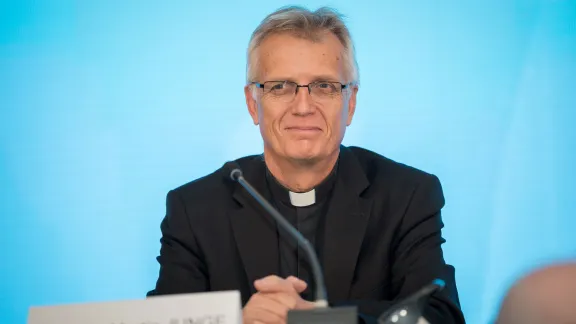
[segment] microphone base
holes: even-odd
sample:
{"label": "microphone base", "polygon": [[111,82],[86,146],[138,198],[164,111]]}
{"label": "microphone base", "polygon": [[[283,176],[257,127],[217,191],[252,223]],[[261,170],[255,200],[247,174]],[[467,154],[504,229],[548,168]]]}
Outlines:
{"label": "microphone base", "polygon": [[287,313],[287,324],[324,324],[328,323],[333,324],[358,324],[357,309],[354,305],[350,307],[324,308],[317,308],[309,310],[292,310]]}

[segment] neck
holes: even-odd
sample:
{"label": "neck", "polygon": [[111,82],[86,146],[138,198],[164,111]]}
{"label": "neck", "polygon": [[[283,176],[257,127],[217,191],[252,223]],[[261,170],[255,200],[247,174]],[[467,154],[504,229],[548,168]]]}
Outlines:
{"label": "neck", "polygon": [[274,177],[284,186],[294,192],[305,192],[310,190],[323,181],[330,173],[333,169],[338,159],[339,153],[339,149],[325,158],[312,161],[287,160],[270,152],[264,148],[264,159],[268,168]]}

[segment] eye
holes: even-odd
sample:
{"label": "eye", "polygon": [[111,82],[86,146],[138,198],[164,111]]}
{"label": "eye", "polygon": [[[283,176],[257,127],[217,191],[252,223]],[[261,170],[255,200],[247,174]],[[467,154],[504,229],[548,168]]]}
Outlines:
{"label": "eye", "polygon": [[270,90],[272,91],[276,91],[281,90],[285,87],[285,83],[274,83],[276,84],[272,84]]}
{"label": "eye", "polygon": [[278,96],[282,96],[290,94],[294,91],[294,88],[292,83],[284,81],[270,81],[272,82],[267,82],[265,85],[265,92],[272,95]]}
{"label": "eye", "polygon": [[331,82],[318,82],[315,86],[319,94],[330,95],[337,94],[338,90],[335,84]]}

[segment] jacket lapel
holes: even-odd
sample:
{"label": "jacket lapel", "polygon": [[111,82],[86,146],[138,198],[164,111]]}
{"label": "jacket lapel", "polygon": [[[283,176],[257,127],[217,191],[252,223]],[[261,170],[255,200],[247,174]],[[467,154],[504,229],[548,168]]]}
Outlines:
{"label": "jacket lapel", "polygon": [[368,187],[369,183],[364,172],[357,159],[349,149],[342,145],[338,170],[338,177],[328,209],[326,217],[324,241],[323,265],[328,297],[330,301],[343,301],[348,298],[357,261],[369,219],[372,201],[359,196]]}
{"label": "jacket lapel", "polygon": [[[256,291],[252,283],[256,280],[272,274],[279,274],[278,237],[277,226],[271,215],[269,215],[239,183],[233,183],[233,196],[238,204],[229,212],[232,228],[241,258],[249,281],[249,285],[252,293]],[[256,157],[246,161],[238,161],[243,171],[244,176],[266,199],[271,200],[265,177],[265,163],[260,159]]]}

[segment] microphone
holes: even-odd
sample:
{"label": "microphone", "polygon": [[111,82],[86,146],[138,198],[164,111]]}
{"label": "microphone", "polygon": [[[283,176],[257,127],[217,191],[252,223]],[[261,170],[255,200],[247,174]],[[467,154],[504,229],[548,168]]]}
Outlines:
{"label": "microphone", "polygon": [[325,286],[321,268],[318,259],[310,242],[275,209],[256,189],[252,187],[250,183],[246,181],[241,170],[237,164],[233,162],[227,162],[226,167],[231,170],[230,175],[231,179],[241,184],[250,194],[267,212],[271,214],[276,221],[294,238],[303,249],[311,265],[313,275],[317,288],[315,294],[315,301],[316,307],[327,307],[328,305]]}
{"label": "microphone", "polygon": [[378,324],[430,324],[423,316],[424,307],[427,303],[431,295],[443,289],[445,285],[444,281],[440,279],[435,279],[433,282],[425,286],[415,293],[399,303],[395,305],[389,310],[380,316],[378,320]]}
{"label": "microphone", "polygon": [[302,248],[306,255],[310,264],[316,286],[315,297],[315,308],[311,310],[292,310],[288,312],[287,324],[304,323],[325,323],[344,324],[357,323],[357,312],[356,307],[348,307],[330,308],[328,305],[327,297],[323,274],[318,258],[310,242],[293,226],[243,177],[243,173],[238,164],[232,161],[225,164],[225,169],[229,171],[230,178],[244,187],[248,192],[274,219],[290,235],[295,239]]}

